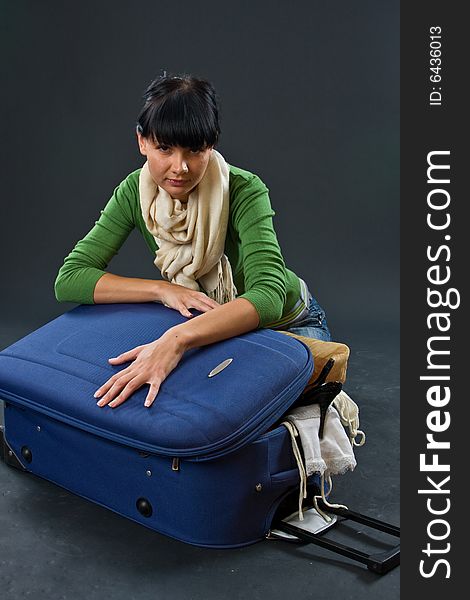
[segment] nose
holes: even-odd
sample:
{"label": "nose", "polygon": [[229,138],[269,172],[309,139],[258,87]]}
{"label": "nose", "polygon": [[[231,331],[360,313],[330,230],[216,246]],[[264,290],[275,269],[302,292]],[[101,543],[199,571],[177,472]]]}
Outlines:
{"label": "nose", "polygon": [[172,163],[171,167],[172,171],[176,176],[183,173],[188,173],[189,169],[186,159],[182,151],[175,151],[172,157]]}

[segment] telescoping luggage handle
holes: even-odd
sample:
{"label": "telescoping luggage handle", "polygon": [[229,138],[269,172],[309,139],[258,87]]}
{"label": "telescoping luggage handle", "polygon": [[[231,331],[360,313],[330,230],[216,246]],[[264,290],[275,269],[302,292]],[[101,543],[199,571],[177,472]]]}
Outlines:
{"label": "telescoping luggage handle", "polygon": [[[276,525],[276,529],[283,532],[294,536],[305,542],[312,543],[362,563],[366,565],[368,569],[378,574],[383,575],[399,565],[400,561],[400,545],[395,546],[389,550],[377,553],[369,554],[335,541],[324,538],[323,535],[328,530],[317,533],[313,533],[304,529],[281,520]],[[365,525],[371,528],[388,534],[395,537],[400,537],[400,530],[398,527],[353,511],[346,508],[335,508],[325,506],[320,499],[319,504],[325,512],[334,514],[342,517],[342,521],[349,520]]]}

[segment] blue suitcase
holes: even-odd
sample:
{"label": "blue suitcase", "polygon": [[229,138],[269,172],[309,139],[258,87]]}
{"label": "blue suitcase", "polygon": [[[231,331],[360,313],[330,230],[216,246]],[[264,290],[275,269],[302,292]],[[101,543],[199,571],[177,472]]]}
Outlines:
{"label": "blue suitcase", "polygon": [[[299,474],[289,434],[279,420],[298,399],[302,404],[317,393],[335,395],[338,382],[324,382],[333,359],[328,361],[313,386],[303,393],[314,367],[310,351],[299,341],[271,330],[261,330],[188,352],[163,384],[154,405],[148,409],[143,406],[147,389],[139,390],[118,408],[98,408],[92,393],[114,373],[126,366],[110,366],[108,358],[155,339],[185,319],[176,312],[154,303],[80,306],[61,316],[0,352],[0,399],[5,402],[4,427],[0,429],[1,447],[6,464],[31,472],[163,534],[203,547],[240,547],[269,537],[273,522],[276,532],[315,544],[362,563],[380,575],[399,565],[400,545],[383,552],[368,554],[324,537],[324,532],[309,530],[287,517],[298,504]],[[399,528],[342,507],[333,510],[329,504],[323,510],[399,538]],[[310,498],[320,487],[316,475],[309,477]]]}
{"label": "blue suitcase", "polygon": [[107,359],[160,336],[168,328],[185,320],[178,312],[153,303],[80,306],[54,320],[0,352],[0,397],[5,403],[4,447],[7,461],[161,533],[195,545],[214,547],[239,547],[263,539],[267,534],[278,506],[291,492],[298,493],[299,476],[287,429],[275,425],[303,391],[314,365],[308,349],[299,341],[270,330],[260,330],[186,353],[177,368],[168,376],[151,408],[143,407],[147,385],[116,409],[96,407],[95,390],[125,365],[111,366]]}

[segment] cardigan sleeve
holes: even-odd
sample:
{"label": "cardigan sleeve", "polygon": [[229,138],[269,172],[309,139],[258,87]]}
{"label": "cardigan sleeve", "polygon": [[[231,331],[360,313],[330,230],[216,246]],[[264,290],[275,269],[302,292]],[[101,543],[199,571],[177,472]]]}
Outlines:
{"label": "cardigan sleeve", "polygon": [[259,327],[265,327],[281,318],[283,313],[286,300],[287,277],[285,264],[274,229],[272,218],[275,214],[271,206],[268,189],[258,176],[251,174],[248,180],[243,178],[243,184],[238,186],[231,197],[231,219],[234,230],[237,234],[240,242],[244,283],[244,292],[239,297],[245,298],[253,304],[259,314],[260,320]]}
{"label": "cardigan sleeve", "polygon": [[117,253],[135,226],[135,215],[133,209],[135,202],[135,194],[138,194],[138,171],[129,175],[114,191],[112,196],[102,211],[99,219],[85,237],[78,242],[65,260],[57,275],[54,288],[57,301],[66,301],[84,304],[94,304],[93,295],[95,286],[100,277],[106,273],[105,269],[110,261]]}

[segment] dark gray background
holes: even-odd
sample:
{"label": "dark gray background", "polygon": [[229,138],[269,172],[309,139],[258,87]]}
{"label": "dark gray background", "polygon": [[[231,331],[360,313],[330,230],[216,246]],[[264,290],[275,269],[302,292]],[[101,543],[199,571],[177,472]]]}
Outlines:
{"label": "dark gray background", "polygon": [[[116,185],[143,162],[135,142],[134,125],[146,84],[164,68],[171,72],[189,72],[212,79],[222,101],[222,136],[219,148],[229,162],[259,174],[270,189],[276,228],[287,265],[305,279],[327,312],[335,339],[345,339],[351,330],[376,324],[380,329],[395,323],[398,315],[399,54],[398,1],[369,1],[351,2],[242,2],[222,5],[218,2],[2,2],[2,228],[0,244],[2,271],[1,318],[7,326],[18,323],[26,331],[70,307],[55,303],[52,283],[65,255],[93,224]],[[136,233],[112,263],[110,271],[125,275],[155,277],[152,256]]]}
{"label": "dark gray background", "polygon": [[[327,312],[334,338],[351,345],[347,390],[361,407],[361,424],[368,434],[367,445],[356,452],[358,467],[354,473],[336,479],[334,499],[373,516],[398,524],[398,430],[399,98],[399,0],[323,1],[194,2],[88,1],[79,2],[0,0],[1,112],[1,158],[2,180],[0,258],[2,271],[0,302],[0,349],[73,306],[55,302],[52,284],[65,255],[93,224],[117,184],[144,161],[137,151],[134,131],[141,95],[149,81],[164,69],[174,73],[189,72],[212,79],[222,102],[222,136],[219,148],[229,162],[259,174],[270,189],[276,228],[287,265],[304,278]],[[36,598],[137,599],[283,599],[293,594],[306,598],[397,599],[400,574],[397,570],[381,579],[350,562],[317,549],[265,543],[234,551],[204,550],[170,540],[37,478],[26,476],[0,465],[0,595],[13,600],[31,594]],[[110,266],[111,272],[135,276],[156,276],[152,258],[139,234],[133,234]],[[343,543],[355,543],[349,534]]]}

